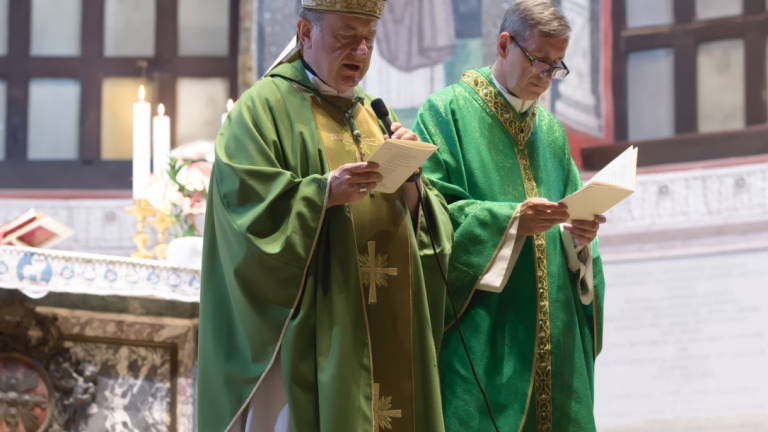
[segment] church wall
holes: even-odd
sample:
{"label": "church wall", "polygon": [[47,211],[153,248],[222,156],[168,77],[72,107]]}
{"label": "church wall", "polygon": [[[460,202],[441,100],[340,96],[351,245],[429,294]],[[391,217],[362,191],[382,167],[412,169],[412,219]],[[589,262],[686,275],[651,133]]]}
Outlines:
{"label": "church wall", "polygon": [[132,204],[131,199],[43,199],[21,198],[0,198],[0,222],[11,221],[32,207],[75,230],[75,235],[65,240],[56,247],[57,249],[125,256],[129,256],[135,249],[132,240],[136,227],[136,219],[124,209]]}
{"label": "church wall", "polygon": [[670,432],[687,431],[755,431],[768,429],[768,376],[761,372],[768,360],[768,297],[765,292],[768,269],[768,161],[727,166],[712,166],[639,174],[636,192],[606,214],[608,221],[600,231],[600,249],[604,262],[606,286],[603,350],[596,363],[596,396],[595,413],[599,431],[622,432],[661,430]]}

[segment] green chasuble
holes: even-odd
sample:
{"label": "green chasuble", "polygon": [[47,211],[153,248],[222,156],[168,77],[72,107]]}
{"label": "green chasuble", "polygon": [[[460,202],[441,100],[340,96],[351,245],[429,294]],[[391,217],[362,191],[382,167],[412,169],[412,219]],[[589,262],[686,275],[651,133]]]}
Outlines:
{"label": "green chasuble", "polygon": [[[383,140],[380,126],[368,104],[370,97],[359,92],[356,101],[317,93],[299,60],[278,66],[241,96],[218,135],[206,217],[199,332],[198,429],[207,432],[239,428],[244,414],[264,409],[264,413],[248,417],[254,430],[273,430],[279,409],[287,402],[292,431],[417,431],[443,431],[436,348],[443,332],[444,288],[425,224],[428,220],[433,226],[439,259],[446,265],[453,234],[446,203],[426,181],[424,197],[428,212],[419,214],[415,230],[401,190],[394,194],[375,193],[353,203],[325,209],[328,175],[333,169],[372,153]],[[277,411],[266,408],[277,403]]]}
{"label": "green chasuble", "polygon": [[[515,262],[504,243],[515,236],[518,204],[532,197],[542,197],[555,202],[581,187],[580,175],[571,157],[565,133],[559,122],[542,107],[531,106],[521,117],[494,85],[488,68],[466,72],[461,81],[431,96],[420,109],[414,129],[421,139],[440,146],[424,167],[424,172],[448,202],[456,237],[447,276],[460,314],[460,323],[482,384],[488,394],[497,423],[501,431],[593,431],[594,360],[600,349],[604,284],[596,242],[582,251],[583,262],[592,261],[593,295],[583,296],[584,282],[568,269],[564,240],[558,225],[543,234],[517,239],[522,247]],[[445,333],[439,360],[446,431],[493,431],[483,400],[474,381],[456,329],[453,313],[447,308]],[[500,293],[479,289],[497,260],[514,263],[504,278],[499,278]]]}

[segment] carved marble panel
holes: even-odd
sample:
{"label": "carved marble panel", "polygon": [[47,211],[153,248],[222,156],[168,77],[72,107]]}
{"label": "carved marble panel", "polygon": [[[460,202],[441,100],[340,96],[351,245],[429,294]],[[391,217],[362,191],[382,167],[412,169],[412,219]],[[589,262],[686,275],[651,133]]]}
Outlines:
{"label": "carved marble panel", "polygon": [[197,320],[99,312],[51,307],[37,307],[38,312],[56,317],[71,351],[98,364],[98,383],[97,396],[93,406],[89,409],[87,424],[81,431],[123,431],[127,430],[148,431],[194,431],[195,401],[196,330]]}
{"label": "carved marble panel", "polygon": [[171,364],[175,361],[171,346],[126,345],[119,341],[88,342],[84,339],[77,341],[69,341],[67,345],[73,353],[82,358],[87,358],[98,365],[98,382],[95,401],[89,408],[85,419],[77,432],[128,431],[162,432],[176,429],[176,414],[173,409],[174,401],[171,395],[175,391],[171,374]]}
{"label": "carved marble panel", "polygon": [[96,396],[97,379],[94,365],[88,357],[79,355],[68,349],[54,317],[39,313],[17,292],[10,296],[4,296],[0,308],[0,431],[29,432],[59,432],[75,430],[80,426]]}

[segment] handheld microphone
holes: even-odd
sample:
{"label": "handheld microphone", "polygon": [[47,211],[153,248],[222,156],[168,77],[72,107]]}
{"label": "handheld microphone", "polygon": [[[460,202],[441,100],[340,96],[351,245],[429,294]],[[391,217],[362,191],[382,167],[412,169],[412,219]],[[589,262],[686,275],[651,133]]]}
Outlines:
{"label": "handheld microphone", "polygon": [[389,118],[389,112],[385,104],[381,98],[376,98],[371,103],[371,107],[376,115],[385,127],[386,131],[386,135],[391,135],[391,128],[392,124]]}

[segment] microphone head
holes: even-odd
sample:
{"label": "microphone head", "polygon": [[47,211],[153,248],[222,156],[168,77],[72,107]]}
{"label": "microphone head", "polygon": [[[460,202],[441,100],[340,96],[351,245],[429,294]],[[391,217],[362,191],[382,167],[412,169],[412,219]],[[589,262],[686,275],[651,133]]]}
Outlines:
{"label": "microphone head", "polygon": [[389,112],[385,104],[381,98],[378,98],[371,101],[371,107],[376,115],[381,119],[383,119],[389,116]]}

